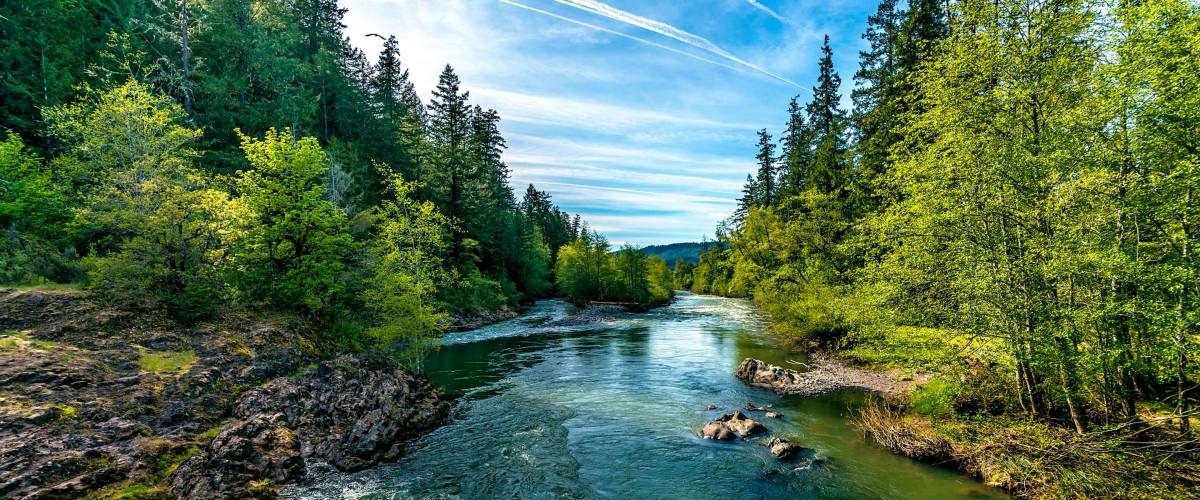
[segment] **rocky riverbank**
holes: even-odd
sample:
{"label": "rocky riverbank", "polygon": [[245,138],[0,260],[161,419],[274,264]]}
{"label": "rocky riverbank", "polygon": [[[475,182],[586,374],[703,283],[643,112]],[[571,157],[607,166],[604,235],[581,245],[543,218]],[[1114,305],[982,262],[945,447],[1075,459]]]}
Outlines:
{"label": "rocky riverbank", "polygon": [[736,377],[749,385],[770,389],[781,394],[808,396],[814,396],[842,390],[861,390],[887,396],[907,393],[917,384],[913,379],[903,380],[891,374],[874,370],[852,367],[821,353],[815,352],[810,354],[810,360],[807,371],[798,371],[769,364],[756,359],[746,358],[737,366]]}
{"label": "rocky riverbank", "polygon": [[108,309],[75,291],[0,290],[0,498],[143,497],[189,496],[195,498],[270,496],[277,485],[303,476],[309,465],[319,461],[348,471],[398,457],[405,441],[431,429],[445,417],[447,407],[428,383],[380,358],[347,357],[318,363],[306,323],[290,316],[226,310],[219,321],[184,326],[151,314]]}

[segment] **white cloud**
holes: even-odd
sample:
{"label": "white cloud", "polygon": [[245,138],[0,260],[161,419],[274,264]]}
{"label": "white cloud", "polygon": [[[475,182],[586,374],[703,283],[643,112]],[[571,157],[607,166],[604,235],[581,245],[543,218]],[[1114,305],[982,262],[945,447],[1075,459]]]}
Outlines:
{"label": "white cloud", "polygon": [[662,22],[636,15],[595,0],[554,0],[557,2],[616,21],[660,34],[708,52],[733,62],[752,69],[770,77],[796,87],[800,85],[780,75],[737,57],[708,40],[700,36],[688,32]]}
{"label": "white cloud", "polygon": [[784,23],[788,23],[788,20],[772,9],[761,3],[757,0],[747,0],[748,3],[757,9],[771,16],[779,21]]}

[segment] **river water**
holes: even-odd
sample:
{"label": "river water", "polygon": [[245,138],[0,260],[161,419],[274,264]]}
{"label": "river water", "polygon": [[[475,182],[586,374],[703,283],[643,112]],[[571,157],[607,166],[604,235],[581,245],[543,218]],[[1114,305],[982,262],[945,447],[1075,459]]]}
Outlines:
{"label": "river water", "polygon": [[[814,398],[786,397],[745,385],[733,376],[737,363],[749,356],[779,365],[795,366],[804,359],[778,349],[753,306],[742,300],[683,294],[670,306],[626,319],[579,326],[553,326],[573,309],[561,301],[541,301],[521,317],[474,331],[447,335],[443,348],[427,360],[425,369],[432,382],[457,399],[450,423],[412,444],[403,460],[356,474],[318,473],[311,482],[286,489],[284,496],[299,498],[862,498],[1002,498],[1002,493],[955,473],[902,458],[868,444],[847,420],[866,395],[847,393]],[[756,439],[726,443],[699,439],[696,430],[723,411],[749,404],[772,405],[785,416],[779,421],[748,412],[773,432],[811,449],[796,463],[780,463]],[[705,410],[711,402],[720,409]]]}

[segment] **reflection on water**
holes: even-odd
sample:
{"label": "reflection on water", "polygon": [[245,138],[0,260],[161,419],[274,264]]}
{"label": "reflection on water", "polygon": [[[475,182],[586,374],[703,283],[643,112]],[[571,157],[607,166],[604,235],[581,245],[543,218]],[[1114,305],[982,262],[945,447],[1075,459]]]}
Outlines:
{"label": "reflection on water", "polygon": [[[403,498],[414,497],[509,498],[782,498],[946,498],[1001,497],[1000,493],[951,472],[913,462],[869,445],[847,422],[847,415],[865,397],[859,394],[839,394],[817,398],[780,397],[768,391],[745,386],[733,377],[734,368],[743,357],[756,357],[778,365],[803,360],[777,349],[755,309],[746,301],[685,294],[671,306],[615,322],[566,328],[552,326],[572,309],[561,301],[542,301],[520,318],[478,330],[448,335],[444,347],[426,362],[429,378],[457,400],[451,423],[414,443],[401,461],[357,474],[319,473],[310,483],[289,488],[284,495],[307,498]],[[806,457],[824,459],[826,465],[799,470],[776,460],[756,440],[725,443],[698,439],[695,430],[721,412],[704,410],[712,402],[722,409],[740,408],[748,402],[773,405],[786,416],[782,420],[760,419],[777,435],[786,436],[810,449]]]}

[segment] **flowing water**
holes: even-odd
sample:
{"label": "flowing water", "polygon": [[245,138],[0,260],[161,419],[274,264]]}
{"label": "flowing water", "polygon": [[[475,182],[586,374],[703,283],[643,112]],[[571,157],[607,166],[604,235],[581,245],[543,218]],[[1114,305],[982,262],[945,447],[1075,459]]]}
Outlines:
{"label": "flowing water", "polygon": [[[306,484],[289,488],[284,495],[302,498],[691,498],[998,498],[1004,495],[958,474],[899,457],[869,445],[847,420],[866,395],[847,393],[814,398],[786,397],[745,385],[733,376],[738,361],[750,356],[781,366],[797,366],[804,359],[778,349],[751,304],[741,300],[683,294],[671,306],[625,319],[572,327],[553,326],[573,309],[561,301],[542,301],[520,318],[473,331],[448,335],[444,347],[427,361],[426,370],[433,383],[457,399],[450,423],[414,443],[401,461],[354,474],[322,473]],[[772,405],[785,416],[778,421],[749,412],[773,432],[810,448],[798,462],[781,463],[758,440],[718,442],[697,438],[697,429],[722,412],[749,404]],[[705,410],[711,402],[720,409]]]}

